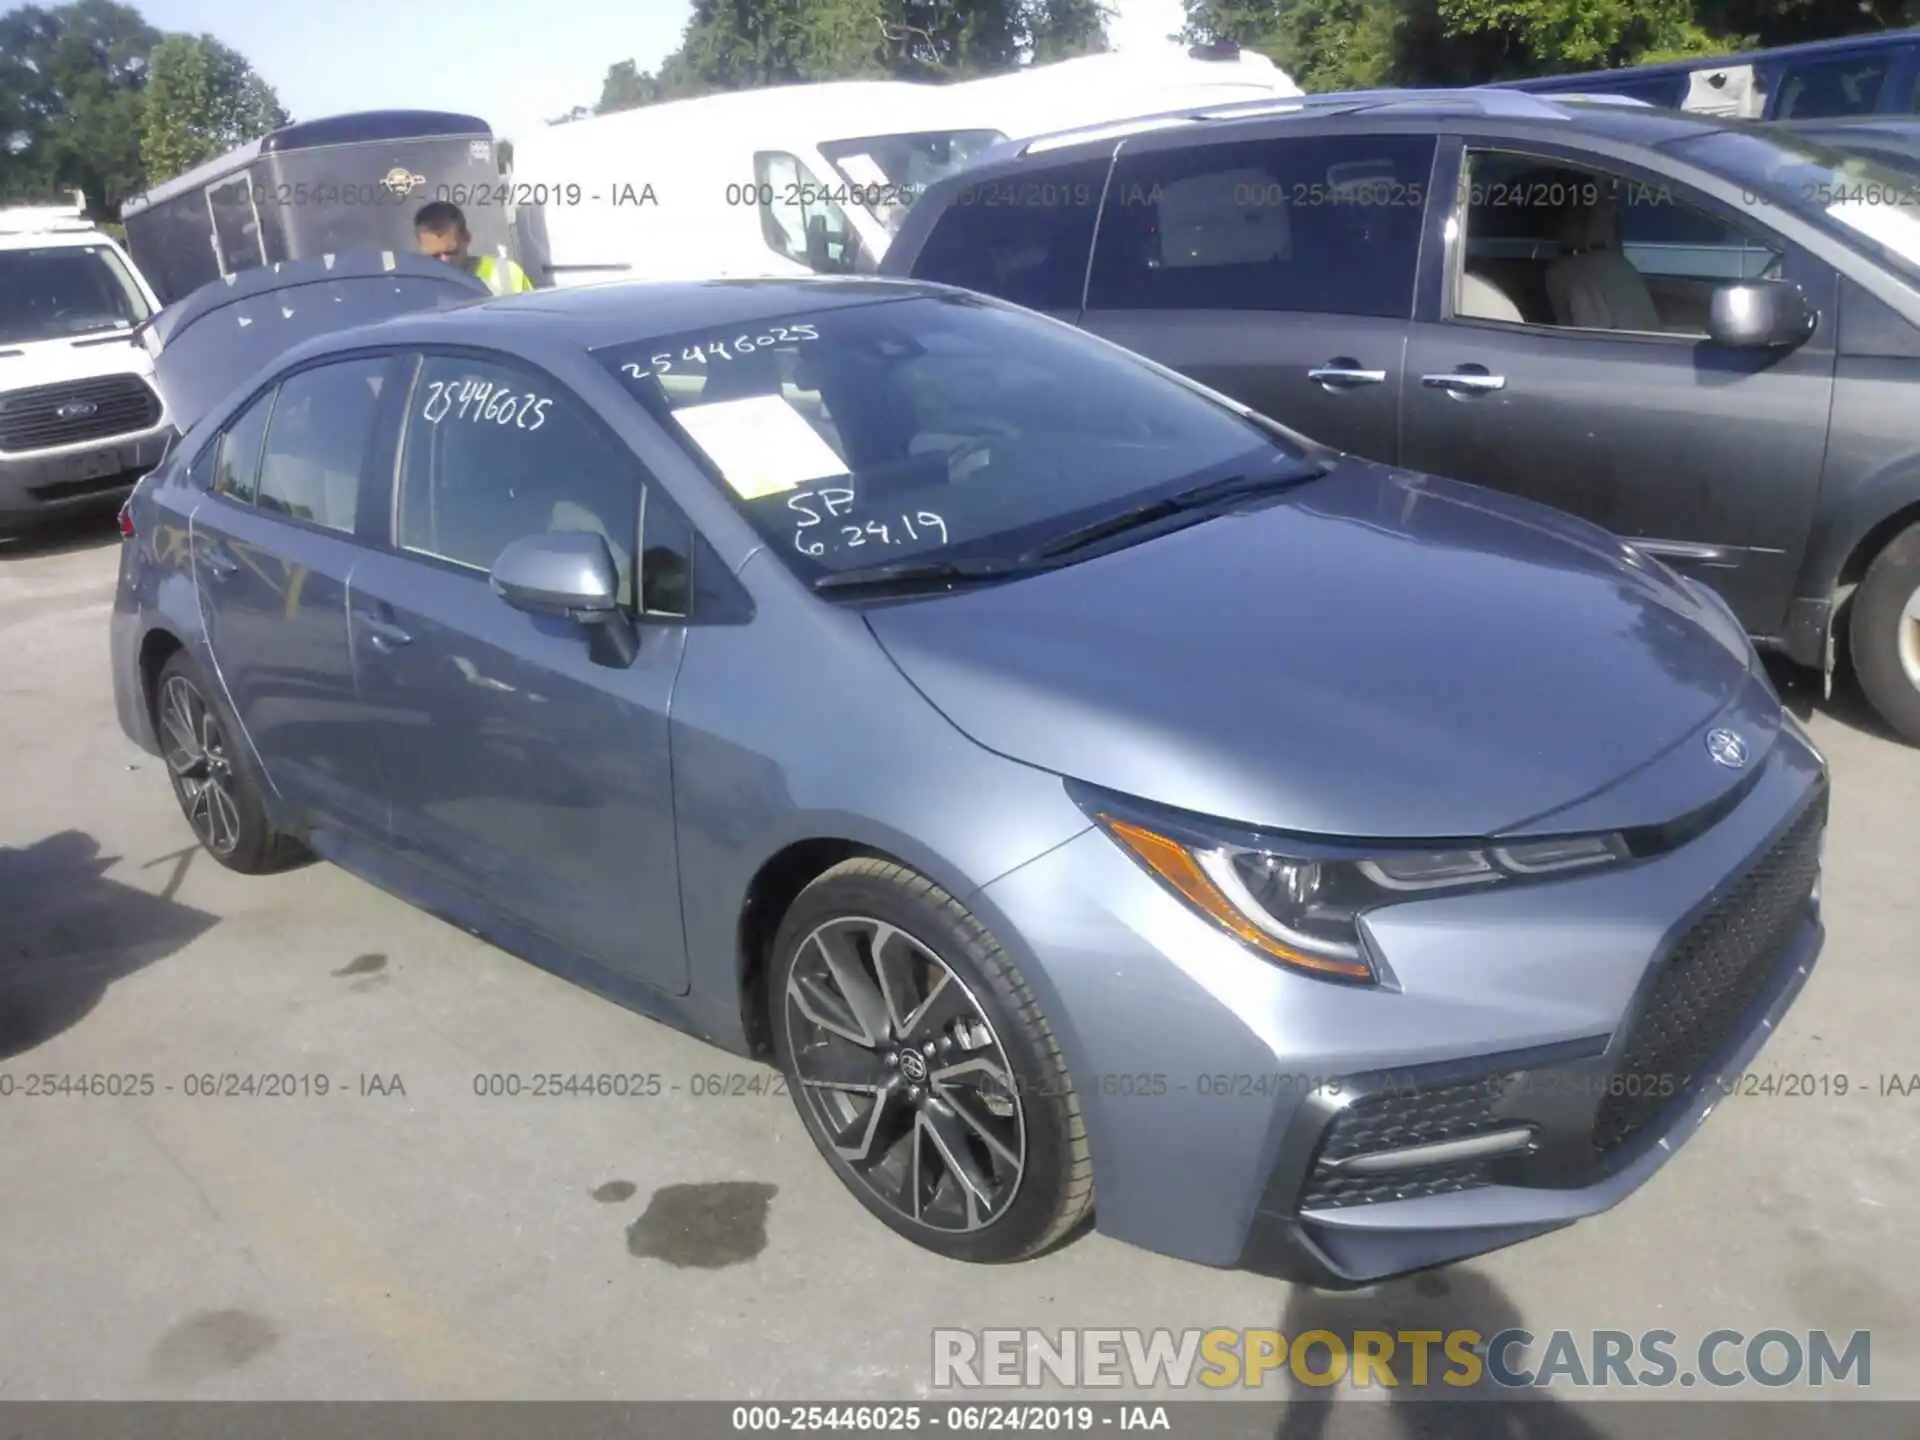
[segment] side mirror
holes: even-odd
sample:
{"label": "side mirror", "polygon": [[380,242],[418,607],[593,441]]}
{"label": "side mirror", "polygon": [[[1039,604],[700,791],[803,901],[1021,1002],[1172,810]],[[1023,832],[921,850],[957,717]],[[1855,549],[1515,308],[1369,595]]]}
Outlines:
{"label": "side mirror", "polygon": [[840,228],[830,228],[827,215],[814,214],[806,219],[806,255],[809,268],[819,274],[847,273],[856,269],[849,252],[853,244],[853,234],[844,222]]}
{"label": "side mirror", "polygon": [[507,604],[531,614],[595,623],[615,614],[618,608],[618,575],[606,540],[597,533],[568,531],[528,536],[509,545],[499,555],[490,574],[493,589]]}
{"label": "side mirror", "polygon": [[1712,292],[1707,334],[1714,343],[1731,348],[1758,349],[1790,347],[1803,343],[1812,334],[1818,319],[1798,285],[1788,281],[1770,278],[1720,286]]}
{"label": "side mirror", "polygon": [[605,538],[595,532],[567,531],[529,536],[508,545],[495,561],[490,577],[493,590],[509,605],[531,615],[570,620],[589,628],[594,662],[621,668],[631,664],[639,646],[636,629],[620,605],[618,571]]}

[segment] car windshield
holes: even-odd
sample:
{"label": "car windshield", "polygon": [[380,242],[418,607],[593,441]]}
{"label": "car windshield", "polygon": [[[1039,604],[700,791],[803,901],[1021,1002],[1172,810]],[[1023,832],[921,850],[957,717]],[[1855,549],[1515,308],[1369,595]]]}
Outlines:
{"label": "car windshield", "polygon": [[1920,183],[1911,167],[1896,165],[1848,144],[1828,143],[1778,131],[1765,135],[1753,129],[1718,130],[1670,145],[1673,153],[1742,185],[1746,202],[1757,208],[1776,207],[1840,232],[1874,251],[1910,280],[1920,280]]}
{"label": "car windshield", "polygon": [[991,128],[890,134],[822,143],[818,148],[846,186],[849,201],[863,206],[890,231],[896,231],[912,207],[931,184],[960,168],[988,148],[1007,139],[1002,133]]}
{"label": "car windshield", "polygon": [[1305,455],[1273,431],[1121,351],[1053,320],[970,295],[909,296],[679,334],[594,352],[735,501],[769,545],[805,579],[904,561],[1005,559],[1131,506],[1217,479],[1301,468]]}
{"label": "car windshield", "polygon": [[16,344],[73,337],[136,325],[150,316],[149,308],[118,256],[103,246],[71,246],[0,250],[0,344]]}

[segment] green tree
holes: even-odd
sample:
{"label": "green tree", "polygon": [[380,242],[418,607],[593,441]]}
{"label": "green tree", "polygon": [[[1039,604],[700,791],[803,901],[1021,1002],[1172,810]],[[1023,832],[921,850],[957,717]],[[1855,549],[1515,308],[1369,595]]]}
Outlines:
{"label": "green tree", "polygon": [[289,122],[273,90],[241,55],[210,36],[172,35],[160,42],[150,54],[140,154],[150,183],[170,178]]}
{"label": "green tree", "polygon": [[1100,0],[696,0],[680,45],[654,74],[626,60],[609,67],[595,111],[601,113],[710,93],[785,84],[862,78],[951,79],[1008,71],[1026,57],[1044,61],[1105,50],[1108,7]]}
{"label": "green tree", "polygon": [[1022,13],[1022,26],[1032,62],[1039,63],[1102,52],[1109,49],[1105,26],[1112,13],[1111,8],[1097,0],[1033,0]]}
{"label": "green tree", "polygon": [[147,56],[162,37],[134,9],[111,0],[80,0],[54,9],[29,4],[0,16],[0,119],[8,127],[0,151],[0,191],[43,187],[80,189],[94,218],[114,218],[120,201],[143,186],[140,145]]}
{"label": "green tree", "polygon": [[1440,17],[1451,35],[1505,34],[1524,49],[1524,73],[1589,70],[1634,64],[1644,59],[1718,53],[1729,47],[1726,39],[1709,34],[1697,21],[1694,0],[1438,0]]}

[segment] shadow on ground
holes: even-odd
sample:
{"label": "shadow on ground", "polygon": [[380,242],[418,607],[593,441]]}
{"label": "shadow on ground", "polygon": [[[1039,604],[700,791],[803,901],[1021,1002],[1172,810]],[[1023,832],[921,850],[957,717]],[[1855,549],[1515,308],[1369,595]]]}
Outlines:
{"label": "shadow on ground", "polygon": [[1820,673],[1798,667],[1770,655],[1766,660],[1768,672],[1786,707],[1801,721],[1809,721],[1816,712],[1855,731],[1897,745],[1906,744],[1877,714],[1861,689],[1850,666],[1843,658],[1833,677],[1831,696],[1823,695],[1824,683]]}
{"label": "shadow on ground", "polygon": [[[1410,1349],[1397,1338],[1417,1330],[1449,1337],[1461,1330],[1477,1331],[1482,1346],[1503,1332],[1527,1327],[1518,1307],[1500,1286],[1476,1270],[1454,1267],[1384,1284],[1362,1292],[1326,1292],[1295,1286],[1278,1326],[1290,1345],[1312,1331],[1328,1331],[1352,1351],[1356,1332],[1382,1332],[1395,1339],[1391,1362],[1397,1386],[1355,1389],[1351,1377],[1326,1388],[1296,1386],[1274,1430],[1274,1440],[1596,1440],[1613,1435],[1561,1402],[1544,1399],[1538,1390],[1519,1394],[1501,1388],[1483,1374],[1476,1385],[1459,1384],[1468,1375],[1458,1353],[1450,1357],[1444,1339],[1429,1342],[1425,1384],[1416,1387]],[[1510,1363],[1523,1368],[1540,1357],[1517,1346],[1504,1352]],[[1325,1347],[1310,1351],[1309,1370],[1324,1374],[1330,1358]]]}
{"label": "shadow on ground", "polygon": [[44,557],[105,547],[119,542],[120,537],[116,522],[118,505],[87,509],[75,514],[37,523],[23,533],[10,538],[0,537],[0,563],[34,557]]}
{"label": "shadow on ground", "polygon": [[102,855],[96,839],[73,829],[25,846],[0,849],[0,1007],[0,1061],[26,1053],[85,1018],[113,982],[175,952],[217,923],[219,918],[173,899],[198,849],[162,857],[147,868],[163,868],[165,883],[157,894],[105,877],[119,857]]}

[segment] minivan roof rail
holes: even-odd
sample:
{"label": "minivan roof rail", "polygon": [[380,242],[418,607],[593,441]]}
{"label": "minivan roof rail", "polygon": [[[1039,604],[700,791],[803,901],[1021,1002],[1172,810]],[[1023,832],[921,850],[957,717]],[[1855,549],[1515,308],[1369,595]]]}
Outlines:
{"label": "minivan roof rail", "polygon": [[1040,153],[1094,140],[1146,133],[1192,123],[1239,120],[1293,114],[1306,116],[1404,110],[1430,113],[1436,110],[1460,110],[1487,117],[1567,121],[1575,117],[1567,102],[1634,103],[1601,96],[1546,94],[1482,86],[1449,88],[1355,90],[1191,106],[1120,121],[1067,129],[1016,141],[980,157],[984,161]]}

